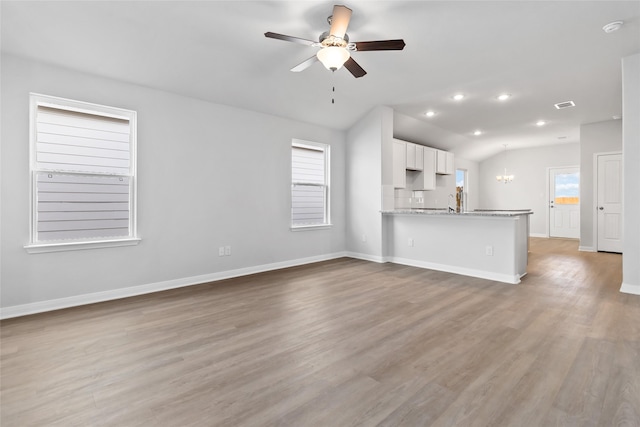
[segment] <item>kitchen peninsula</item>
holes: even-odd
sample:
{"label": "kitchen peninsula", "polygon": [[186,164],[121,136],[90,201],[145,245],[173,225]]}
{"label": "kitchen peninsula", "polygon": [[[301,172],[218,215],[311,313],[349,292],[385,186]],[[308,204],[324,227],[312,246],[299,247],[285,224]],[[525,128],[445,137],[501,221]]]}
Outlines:
{"label": "kitchen peninsula", "polygon": [[382,212],[387,233],[386,238],[388,251],[387,258],[391,262],[509,283],[517,284],[526,273],[528,253],[529,221],[530,210],[504,211],[495,211],[487,210],[456,213],[443,209],[396,209]]}

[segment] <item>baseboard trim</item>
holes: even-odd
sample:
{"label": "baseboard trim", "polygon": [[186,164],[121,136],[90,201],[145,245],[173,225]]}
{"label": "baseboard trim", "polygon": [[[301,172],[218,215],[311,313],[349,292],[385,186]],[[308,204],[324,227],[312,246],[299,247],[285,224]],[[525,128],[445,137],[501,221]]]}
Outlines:
{"label": "baseboard trim", "polygon": [[594,247],[590,246],[579,246],[578,249],[581,252],[597,252]]}
{"label": "baseboard trim", "polygon": [[457,274],[467,276],[502,282],[510,284],[519,284],[521,276],[519,274],[513,275],[496,273],[492,272],[448,265],[415,260],[393,257],[388,260],[390,262],[410,266],[434,270]]}
{"label": "baseboard trim", "polygon": [[535,233],[531,233],[530,232],[529,237],[544,238],[549,238],[549,235],[547,234]]}
{"label": "baseboard trim", "polygon": [[346,251],[345,256],[352,258],[368,261],[379,263],[384,263],[389,261],[385,258],[385,257],[367,254],[352,252],[347,252]]}
{"label": "baseboard trim", "polygon": [[31,303],[0,308],[0,319],[6,319],[51,311],[90,304],[125,298],[167,290],[222,280],[259,273],[334,259],[352,256],[343,251],[335,253],[292,260],[220,272],[171,280],[136,286],[112,290]]}
{"label": "baseboard trim", "polygon": [[640,285],[636,284],[622,283],[620,290],[620,292],[630,294],[636,295],[640,295]]}

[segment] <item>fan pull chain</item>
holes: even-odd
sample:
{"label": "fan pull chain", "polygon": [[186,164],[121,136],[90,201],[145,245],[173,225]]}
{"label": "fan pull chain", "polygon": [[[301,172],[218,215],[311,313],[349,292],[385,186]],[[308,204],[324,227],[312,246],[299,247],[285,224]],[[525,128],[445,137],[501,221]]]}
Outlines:
{"label": "fan pull chain", "polygon": [[335,70],[332,70],[332,96],[331,103],[334,104],[335,104],[335,78],[334,76]]}

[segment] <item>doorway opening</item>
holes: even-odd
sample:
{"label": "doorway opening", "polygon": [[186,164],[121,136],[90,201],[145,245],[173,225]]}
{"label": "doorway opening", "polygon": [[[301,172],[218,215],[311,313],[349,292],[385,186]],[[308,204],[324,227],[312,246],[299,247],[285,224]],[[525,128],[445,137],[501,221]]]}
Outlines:
{"label": "doorway opening", "polygon": [[461,211],[468,211],[469,209],[467,204],[468,194],[468,177],[466,169],[456,169],[456,196],[457,206],[459,206]]}

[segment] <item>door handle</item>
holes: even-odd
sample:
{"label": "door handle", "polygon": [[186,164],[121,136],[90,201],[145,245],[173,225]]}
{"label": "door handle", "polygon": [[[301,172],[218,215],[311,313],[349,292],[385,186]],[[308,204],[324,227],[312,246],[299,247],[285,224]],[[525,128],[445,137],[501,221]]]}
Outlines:
{"label": "door handle", "polygon": [[604,207],[600,206],[598,209],[602,211],[603,209],[604,211]]}

